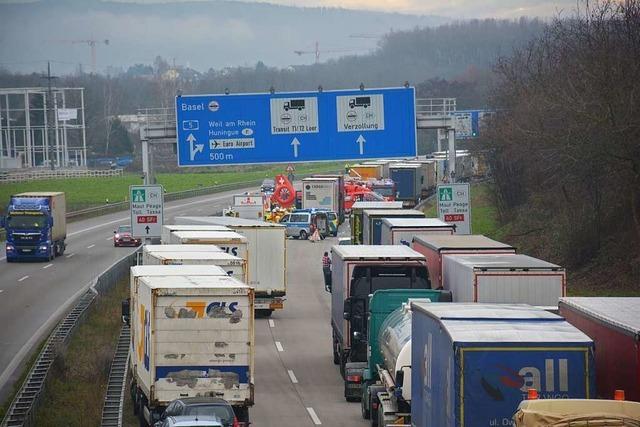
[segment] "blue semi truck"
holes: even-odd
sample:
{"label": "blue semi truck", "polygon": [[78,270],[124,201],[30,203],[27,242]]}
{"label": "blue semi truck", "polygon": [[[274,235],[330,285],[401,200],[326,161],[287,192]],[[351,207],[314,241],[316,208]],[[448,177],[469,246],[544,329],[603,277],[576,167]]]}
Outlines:
{"label": "blue semi truck", "polygon": [[534,388],[542,399],[589,399],[594,397],[594,343],[590,338],[559,316],[535,307],[523,305],[462,303],[451,304],[412,302],[411,393],[411,427],[468,427],[511,426],[513,415],[530,390]]}
{"label": "blue semi truck", "polygon": [[10,199],[5,216],[1,218],[0,225],[4,227],[6,232],[6,257],[8,263],[19,260],[38,260],[49,261],[63,254],[66,247],[65,241],[66,237],[66,213],[65,192],[29,192],[13,195]]}

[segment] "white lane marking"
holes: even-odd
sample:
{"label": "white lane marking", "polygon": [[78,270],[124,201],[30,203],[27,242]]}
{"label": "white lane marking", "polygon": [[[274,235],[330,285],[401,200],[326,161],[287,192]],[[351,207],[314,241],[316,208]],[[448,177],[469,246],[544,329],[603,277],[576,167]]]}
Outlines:
{"label": "white lane marking", "polygon": [[44,266],[43,265],[43,269],[46,269],[52,266],[54,264],[48,264]]}
{"label": "white lane marking", "polygon": [[315,425],[321,425],[322,423],[318,417],[315,411],[312,407],[307,407],[306,409],[310,416],[312,420]]}
{"label": "white lane marking", "polygon": [[31,276],[28,275],[26,275],[24,276],[19,279],[18,278],[18,282],[21,282],[25,280]]}
{"label": "white lane marking", "polygon": [[279,341],[275,341],[275,345],[277,349],[279,352],[283,352],[284,350],[284,349],[282,345]]}
{"label": "white lane marking", "polygon": [[270,319],[269,320],[269,326],[270,328],[274,328],[275,326],[274,320]]}
{"label": "white lane marking", "polygon": [[105,239],[108,241],[113,240],[113,237],[111,236]]}
{"label": "white lane marking", "polygon": [[0,293],[4,292],[4,290],[0,289]]}
{"label": "white lane marking", "polygon": [[70,258],[74,256],[75,254],[76,253],[73,253],[69,254],[64,257],[69,258]]}
{"label": "white lane marking", "polygon": [[288,374],[292,383],[297,385],[298,381],[293,371],[292,370],[288,370]]}
{"label": "white lane marking", "polygon": [[91,248],[95,247],[95,244],[92,244],[88,246],[87,249],[91,249]]}

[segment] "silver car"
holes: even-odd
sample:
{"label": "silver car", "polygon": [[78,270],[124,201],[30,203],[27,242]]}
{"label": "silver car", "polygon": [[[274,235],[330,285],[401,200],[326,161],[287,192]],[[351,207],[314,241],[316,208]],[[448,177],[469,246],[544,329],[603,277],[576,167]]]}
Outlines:
{"label": "silver car", "polygon": [[196,416],[190,415],[192,416],[169,416],[161,423],[161,427],[224,427],[221,421],[218,417],[212,416],[206,416],[202,415]]}

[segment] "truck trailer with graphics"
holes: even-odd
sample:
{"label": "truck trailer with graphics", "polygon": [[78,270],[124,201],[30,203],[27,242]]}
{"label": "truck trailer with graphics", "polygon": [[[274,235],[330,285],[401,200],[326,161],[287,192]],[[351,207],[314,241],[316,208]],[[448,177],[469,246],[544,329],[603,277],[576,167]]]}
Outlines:
{"label": "truck trailer with graphics", "polygon": [[252,288],[234,278],[224,275],[184,275],[180,276],[141,276],[137,278],[136,292],[131,299],[132,314],[131,318],[133,371],[132,394],[141,425],[153,425],[171,401],[178,398],[209,396],[222,398],[232,405],[237,418],[242,422],[249,422],[249,407],[254,403],[254,387],[253,383],[255,343],[254,338],[254,297]]}
{"label": "truck trailer with graphics", "polygon": [[525,305],[493,304],[452,304],[412,302],[411,353],[411,427],[468,427],[511,426],[514,414],[531,389],[535,389],[541,399],[588,399],[594,396],[594,345],[591,339],[561,317],[541,309]]}
{"label": "truck trailer with graphics", "polygon": [[268,222],[241,218],[220,216],[210,217],[177,217],[176,222],[183,224],[187,223],[196,224],[209,224],[227,227],[247,239],[248,256],[247,267],[247,283],[255,289],[256,300],[255,307],[261,315],[271,315],[273,311],[283,308],[287,290],[287,260],[286,253],[287,245],[285,225]]}
{"label": "truck trailer with graphics", "polygon": [[6,233],[6,258],[7,262],[33,259],[45,261],[50,261],[64,253],[66,246],[66,211],[65,192],[27,192],[11,196],[6,212],[6,216],[1,219],[0,226],[4,226]]}

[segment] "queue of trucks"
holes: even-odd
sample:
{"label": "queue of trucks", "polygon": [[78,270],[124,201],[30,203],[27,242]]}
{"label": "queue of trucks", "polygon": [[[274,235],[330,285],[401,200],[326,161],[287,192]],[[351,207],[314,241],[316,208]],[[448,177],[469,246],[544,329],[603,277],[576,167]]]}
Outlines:
{"label": "queue of trucks", "polygon": [[[567,298],[566,270],[560,266],[518,253],[514,247],[479,235],[459,235],[451,225],[389,202],[359,202],[353,205],[351,220],[351,245],[332,247],[331,316],[333,362],[338,365],[344,384],[344,396],[347,401],[360,401],[362,417],[371,420],[371,426],[456,426],[479,427],[508,425],[537,426],[525,422],[537,418],[540,410],[565,411],[564,416],[574,416],[563,402],[556,408],[552,403],[557,399],[613,399],[614,391],[623,388],[636,400],[640,387],[638,348],[640,298]],[[640,404],[630,409],[619,407],[616,417],[639,412]],[[532,395],[547,400],[547,406],[534,405],[527,400]],[[601,420],[602,414],[587,414],[585,420]]]}
{"label": "queue of trucks", "polygon": [[141,425],[154,425],[175,414],[174,399],[202,398],[222,399],[232,406],[236,419],[234,426],[249,423],[249,409],[254,403],[255,315],[269,316],[274,310],[283,309],[286,296],[286,240],[283,226],[262,221],[232,217],[176,217],[176,225],[163,225],[161,245],[144,245],[140,257],[141,265],[131,268],[130,298],[123,303],[123,317],[131,326],[131,396]]}

